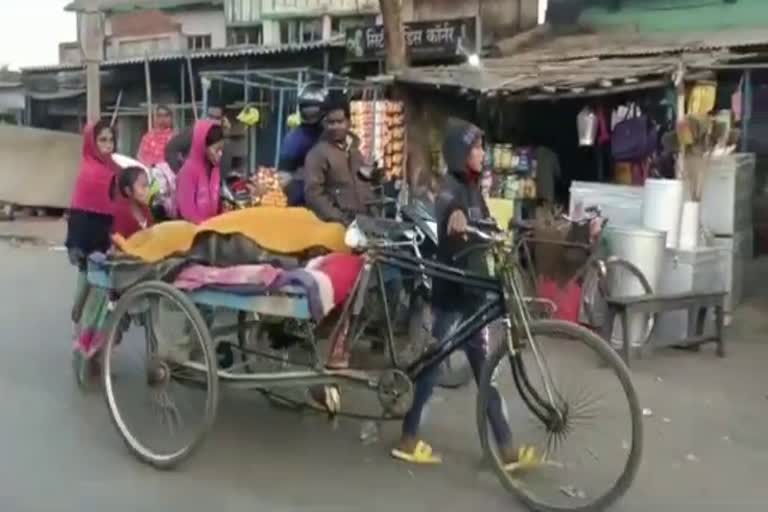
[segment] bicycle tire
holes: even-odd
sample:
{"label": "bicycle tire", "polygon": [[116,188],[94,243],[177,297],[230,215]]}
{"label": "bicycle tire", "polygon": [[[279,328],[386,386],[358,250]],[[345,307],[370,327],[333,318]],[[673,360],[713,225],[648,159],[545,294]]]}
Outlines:
{"label": "bicycle tire", "polygon": [[[157,469],[168,470],[173,468],[190,457],[201,445],[213,425],[218,407],[219,387],[216,359],[210,332],[200,312],[193,302],[182,292],[171,285],[160,281],[149,281],[130,288],[118,301],[111,318],[105,346],[103,352],[102,376],[105,398],[112,423],[120,434],[126,446],[136,458]],[[199,342],[199,348],[207,370],[206,376],[207,394],[205,413],[201,426],[193,439],[181,449],[169,455],[160,455],[143,445],[134,435],[126,424],[117,403],[112,382],[111,355],[120,342],[123,319],[131,313],[134,302],[146,295],[153,295],[168,300],[187,316]]]}
{"label": "bicycle tire", "polygon": [[[645,275],[637,266],[625,259],[615,257],[611,257],[604,261],[606,268],[606,274],[602,275],[596,268],[598,264],[596,263],[591,266],[584,280],[583,289],[582,305],[589,325],[598,330],[598,332],[603,332],[603,326],[599,323],[595,309],[589,301],[590,291],[594,289],[603,296],[608,296],[607,285],[605,281],[609,267],[620,267],[629,272],[640,284],[643,289],[645,294],[653,294],[654,291]],[[644,332],[639,343],[636,342],[634,346],[639,347],[645,346],[649,341],[652,335],[657,321],[658,314],[649,314]],[[610,339],[606,340],[610,343]]]}
{"label": "bicycle tire", "polygon": [[627,399],[631,416],[632,432],[630,452],[623,470],[612,487],[592,503],[575,507],[555,507],[538,503],[516,485],[504,470],[498,457],[492,449],[486,413],[497,366],[503,358],[510,358],[507,344],[500,344],[489,358],[484,367],[479,385],[476,413],[476,418],[481,445],[484,456],[493,463],[494,470],[504,487],[529,509],[538,512],[597,512],[605,509],[624,495],[631,485],[637,473],[641,461],[643,440],[642,425],[642,412],[636,391],[632,383],[628,369],[615,351],[601,338],[589,330],[574,323],[554,320],[541,320],[530,324],[531,334],[566,334],[583,343],[593,350],[618,378]]}

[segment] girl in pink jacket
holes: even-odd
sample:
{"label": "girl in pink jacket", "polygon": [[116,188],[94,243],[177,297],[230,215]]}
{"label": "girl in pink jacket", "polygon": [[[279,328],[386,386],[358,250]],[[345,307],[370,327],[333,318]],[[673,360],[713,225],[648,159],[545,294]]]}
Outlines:
{"label": "girl in pink jacket", "polygon": [[206,220],[219,214],[220,210],[220,193],[221,179],[219,165],[221,159],[224,142],[223,128],[218,124],[208,120],[200,120],[194,124],[192,143],[188,156],[178,175],[176,192],[179,215],[183,219],[196,224],[200,224]]}

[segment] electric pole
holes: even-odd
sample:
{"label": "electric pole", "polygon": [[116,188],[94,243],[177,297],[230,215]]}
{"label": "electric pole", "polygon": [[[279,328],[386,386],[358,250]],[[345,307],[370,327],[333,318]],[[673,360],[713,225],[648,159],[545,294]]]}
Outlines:
{"label": "electric pole", "polygon": [[84,11],[77,14],[82,18],[79,24],[79,37],[83,58],[86,68],[87,122],[95,122],[99,120],[101,115],[100,74],[100,65],[103,59],[104,31],[102,14],[99,8],[97,0],[89,0],[85,6]]}

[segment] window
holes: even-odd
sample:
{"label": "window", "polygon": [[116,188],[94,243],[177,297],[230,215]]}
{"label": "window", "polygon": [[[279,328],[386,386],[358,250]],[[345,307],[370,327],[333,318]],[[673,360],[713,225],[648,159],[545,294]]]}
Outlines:
{"label": "window", "polygon": [[360,28],[371,27],[376,25],[376,16],[371,15],[369,16],[354,16],[336,17],[332,19],[331,26],[332,36],[346,35],[347,30],[351,29]]}
{"label": "window", "polygon": [[230,28],[228,32],[228,45],[263,45],[263,31],[261,26],[254,26],[252,27],[244,27]]}
{"label": "window", "polygon": [[307,43],[322,40],[323,33],[323,27],[322,18],[316,18],[314,19],[303,19],[285,20],[280,23],[280,36],[281,44]]}
{"label": "window", "polygon": [[212,46],[211,35],[209,34],[207,35],[191,35],[187,36],[187,44],[189,50],[195,50],[210,49]]}

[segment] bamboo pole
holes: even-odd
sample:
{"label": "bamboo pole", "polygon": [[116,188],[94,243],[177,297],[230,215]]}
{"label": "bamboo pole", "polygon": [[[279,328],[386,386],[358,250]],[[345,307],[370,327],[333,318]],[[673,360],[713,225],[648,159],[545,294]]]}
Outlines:
{"label": "bamboo pole", "polygon": [[115,125],[119,111],[121,106],[123,94],[123,89],[121,89],[118,94],[118,96],[116,100],[115,107],[111,117],[110,126],[113,127]]}
{"label": "bamboo pole", "polygon": [[187,69],[190,88],[191,97],[191,101],[193,106],[193,115],[196,122],[198,119],[198,113],[196,107],[196,98],[195,85],[192,64],[190,56],[188,52],[186,55]]}
{"label": "bamboo pole", "polygon": [[147,121],[148,126],[148,130],[152,130],[153,126],[153,104],[152,93],[151,74],[150,67],[149,58],[147,53],[145,53],[144,65],[145,73],[145,85],[146,89],[147,109],[148,118]]}

